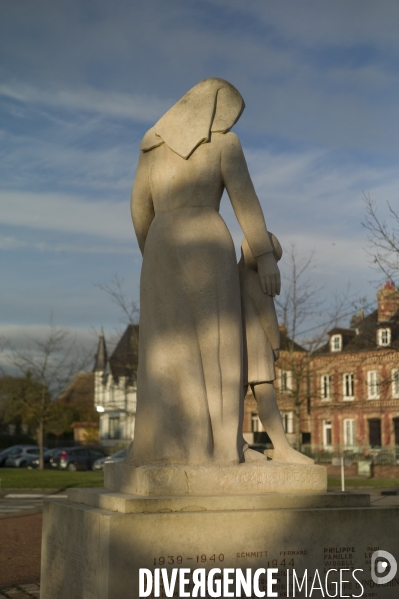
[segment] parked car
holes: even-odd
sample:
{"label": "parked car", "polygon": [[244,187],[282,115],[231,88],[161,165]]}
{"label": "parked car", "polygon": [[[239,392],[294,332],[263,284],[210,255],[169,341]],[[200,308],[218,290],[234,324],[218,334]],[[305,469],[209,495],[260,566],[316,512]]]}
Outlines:
{"label": "parked car", "polygon": [[4,467],[5,466],[5,462],[9,454],[17,447],[21,449],[24,446],[18,445],[14,445],[5,449],[0,452],[0,467]]}
{"label": "parked car", "polygon": [[105,457],[105,453],[102,450],[83,447],[75,447],[73,448],[69,448],[63,449],[61,453],[56,453],[50,460],[52,467],[72,471],[92,469],[94,463],[98,458]]}
{"label": "parked car", "polygon": [[[52,466],[51,461],[50,461],[52,457],[61,452],[64,451],[64,448],[52,448],[54,449],[49,449],[44,452],[44,467],[47,468],[51,468]],[[33,460],[29,463],[27,465],[28,469],[30,467],[35,469],[39,468],[39,462],[40,464],[39,456],[35,456]]]}
{"label": "parked car", "polygon": [[14,447],[9,453],[6,458],[4,466],[9,467],[26,467],[33,460],[38,457],[39,453],[39,447],[34,445],[20,445]]}
{"label": "parked car", "polygon": [[104,468],[104,464],[107,463],[112,463],[123,462],[127,452],[127,449],[123,449],[110,456],[103,457],[96,460],[93,465],[92,469],[95,470],[103,470]]}

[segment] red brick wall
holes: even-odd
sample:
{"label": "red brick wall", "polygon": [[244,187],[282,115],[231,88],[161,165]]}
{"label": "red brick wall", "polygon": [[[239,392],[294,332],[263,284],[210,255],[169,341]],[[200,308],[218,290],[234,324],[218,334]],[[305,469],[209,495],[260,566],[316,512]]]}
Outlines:
{"label": "red brick wall", "polygon": [[[322,431],[322,420],[331,420],[333,427],[332,433],[333,439],[333,444],[340,445],[344,444],[343,429],[343,421],[346,417],[355,419],[356,435],[356,445],[369,445],[368,418],[381,418],[381,426],[382,446],[395,445],[393,418],[399,417],[399,399],[392,398],[392,389],[391,385],[392,369],[399,368],[399,352],[387,349],[373,351],[352,353],[338,352],[316,357],[312,363],[312,443],[319,445],[323,444]],[[380,377],[380,399],[368,399],[367,372],[373,370],[378,370]],[[351,401],[343,400],[343,377],[344,373],[355,373],[354,387],[355,400]],[[321,400],[320,381],[322,374],[330,374],[332,378],[332,396],[330,401]]]}

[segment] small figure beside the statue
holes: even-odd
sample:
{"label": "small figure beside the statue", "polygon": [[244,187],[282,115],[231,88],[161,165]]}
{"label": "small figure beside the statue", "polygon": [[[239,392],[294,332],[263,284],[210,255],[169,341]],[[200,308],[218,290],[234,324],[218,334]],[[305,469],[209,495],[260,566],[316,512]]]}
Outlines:
{"label": "small figure beside the statue", "polygon": [[[293,449],[288,441],[284,430],[273,383],[276,377],[275,370],[275,361],[279,358],[280,342],[280,334],[274,301],[273,297],[262,290],[257,268],[257,260],[253,255],[245,237],[241,247],[241,258],[238,265],[240,281],[243,323],[244,359],[244,397],[250,386],[257,403],[259,417],[264,428],[273,444],[273,459],[278,461],[307,464],[312,464],[313,460]],[[277,238],[269,232],[274,257],[278,263],[282,256],[282,248]],[[264,459],[262,455],[252,451],[244,447],[245,461],[256,459]]]}

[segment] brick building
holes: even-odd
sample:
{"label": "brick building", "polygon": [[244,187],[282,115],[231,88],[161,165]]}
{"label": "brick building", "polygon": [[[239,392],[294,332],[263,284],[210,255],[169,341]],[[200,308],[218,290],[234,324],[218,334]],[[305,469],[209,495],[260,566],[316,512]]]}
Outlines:
{"label": "brick building", "polygon": [[[299,424],[301,443],[329,451],[339,448],[371,448],[399,446],[399,292],[389,282],[377,292],[377,309],[367,316],[362,312],[352,320],[350,328],[335,328],[329,332],[329,342],[311,357],[299,346],[295,346],[295,352],[289,351],[289,340],[283,333],[281,357],[276,364],[276,378],[275,385],[278,402],[289,441],[295,445],[295,422]],[[249,442],[265,441],[266,437],[261,435],[262,428],[257,418],[256,401],[250,396],[245,400],[244,421],[244,435]]]}
{"label": "brick building", "polygon": [[351,329],[334,328],[329,334],[329,341],[312,360],[311,397],[312,444],[327,448],[335,446],[354,447],[375,447],[399,445],[399,293],[389,282],[377,292],[378,308],[366,317],[362,312],[353,319]]}
{"label": "brick building", "polygon": [[[275,388],[285,430],[292,445],[304,444],[330,451],[341,448],[370,448],[399,446],[399,292],[389,282],[377,292],[378,308],[366,317],[362,312],[352,320],[350,328],[334,328],[329,334],[329,342],[312,356],[304,348],[290,340],[282,327],[280,357],[276,364]],[[133,436],[136,406],[136,382],[138,339],[138,326],[129,324],[112,355],[108,358],[103,334],[100,338],[94,371],[94,402],[100,417],[100,441],[105,444],[128,443]],[[258,417],[256,401],[250,390],[244,403],[243,434],[248,443],[267,443],[268,439]]]}

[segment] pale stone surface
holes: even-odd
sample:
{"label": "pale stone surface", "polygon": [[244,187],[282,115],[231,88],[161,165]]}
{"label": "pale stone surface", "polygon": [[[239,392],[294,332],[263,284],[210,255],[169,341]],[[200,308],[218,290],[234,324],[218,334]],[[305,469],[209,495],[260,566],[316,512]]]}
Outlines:
{"label": "pale stone surface", "polygon": [[370,507],[370,496],[366,494],[333,493],[293,494],[270,493],[259,495],[247,495],[177,496],[173,497],[169,496],[141,496],[114,492],[99,488],[87,489],[73,488],[68,490],[68,498],[71,502],[123,513],[179,512],[249,510],[300,508],[316,509],[321,508]]}
{"label": "pale stone surface", "polygon": [[189,466],[151,466],[133,467],[127,464],[119,463],[105,465],[105,488],[112,491],[142,495],[211,495],[264,493],[311,492],[325,492],[327,488],[327,479],[326,468],[322,466],[290,464],[269,461],[242,464],[238,466],[226,466],[218,465],[213,467]]}
{"label": "pale stone surface", "polygon": [[[370,596],[379,599],[392,599],[398,596],[399,577],[395,578],[389,585],[380,587],[371,581],[370,562],[372,552],[378,547],[399,557],[399,508],[342,507],[311,509],[238,509],[211,511],[172,511],[168,513],[136,513],[124,514],[53,499],[44,503],[43,555],[41,589],[41,599],[139,599],[138,584],[139,568],[206,568],[251,568],[252,570],[277,566],[279,570],[279,597],[286,597],[285,584],[287,568],[294,568],[298,576],[302,576],[306,568],[312,580],[316,568],[324,580],[325,571],[331,568],[348,568],[343,577],[353,583],[341,596],[360,595],[360,590],[355,589],[350,571],[356,568],[363,569],[356,574]],[[314,597],[323,596],[318,592],[312,592]],[[297,592],[296,597],[306,596]]]}
{"label": "pale stone surface", "polygon": [[[274,364],[280,348],[280,332],[273,297],[264,293],[261,287],[258,274],[257,263],[249,247],[248,243],[245,238],[241,245],[241,258],[238,264],[241,296],[244,336],[244,385],[275,381],[275,369]],[[281,245],[275,236],[269,232],[274,250],[276,261],[280,260],[282,255]]]}
{"label": "pale stone surface", "polygon": [[219,212],[221,196],[226,188],[238,220],[258,265],[258,275],[264,289],[273,294],[278,290],[280,277],[260,205],[250,178],[239,139],[229,130],[240,116],[244,103],[238,91],[226,81],[213,78],[201,82],[172,107],[144,137],[132,195],[132,217],[143,260],[140,289],[141,299],[137,407],[134,445],[130,447],[126,462],[136,466],[155,464],[237,464],[243,461],[243,445],[241,433],[243,390],[242,329],[239,281],[233,240]]}
{"label": "pale stone surface", "polygon": [[[308,464],[315,463],[312,459],[300,453],[292,448],[288,441],[283,427],[273,382],[275,378],[275,371],[274,362],[279,358],[280,338],[280,332],[273,297],[263,291],[259,274],[258,262],[252,252],[246,239],[244,239],[241,248],[241,258],[238,265],[239,273],[243,323],[244,355],[244,395],[250,387],[257,404],[258,415],[264,428],[273,444],[273,459],[287,463]],[[276,261],[280,260],[282,256],[282,248],[276,236],[269,232],[270,239]],[[245,461],[250,456],[245,452]]]}
{"label": "pale stone surface", "polygon": [[219,132],[224,133],[230,130],[241,115],[245,107],[243,99],[236,88],[224,80],[216,78],[210,78],[202,81],[193,88],[167,112],[146,134],[140,146],[141,151],[147,152],[164,143],[177,154],[187,160],[201,143],[209,143],[211,139],[211,133]]}

